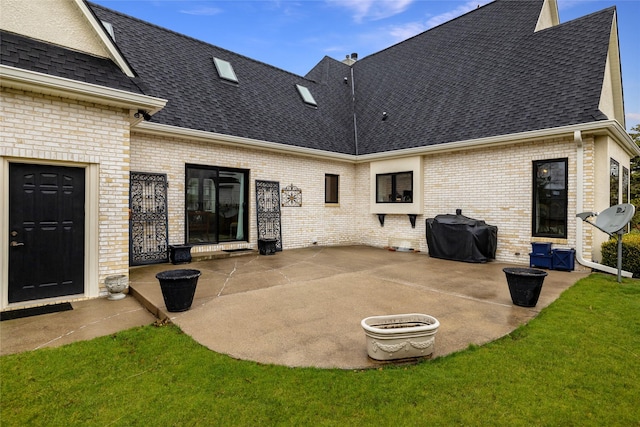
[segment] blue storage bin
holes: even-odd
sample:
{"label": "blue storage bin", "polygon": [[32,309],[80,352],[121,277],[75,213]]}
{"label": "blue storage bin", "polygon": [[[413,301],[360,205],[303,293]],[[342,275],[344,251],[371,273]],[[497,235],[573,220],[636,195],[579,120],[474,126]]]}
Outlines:
{"label": "blue storage bin", "polygon": [[554,249],[552,252],[552,268],[555,270],[573,271],[575,264],[575,249]]}
{"label": "blue storage bin", "polygon": [[545,255],[530,253],[530,268],[541,268],[552,269],[552,255]]}
{"label": "blue storage bin", "polygon": [[551,254],[551,249],[552,243],[545,243],[533,242],[531,243],[532,247],[532,254],[550,256]]}

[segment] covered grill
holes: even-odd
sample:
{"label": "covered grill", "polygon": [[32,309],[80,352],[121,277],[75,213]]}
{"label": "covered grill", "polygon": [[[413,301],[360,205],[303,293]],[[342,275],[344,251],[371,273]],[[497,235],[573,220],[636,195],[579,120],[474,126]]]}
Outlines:
{"label": "covered grill", "polygon": [[426,219],[426,238],[428,246],[429,255],[436,258],[468,262],[482,263],[495,258],[497,242],[497,227],[489,225],[484,221],[466,217],[462,215],[460,210],[457,210],[456,215],[446,214]]}

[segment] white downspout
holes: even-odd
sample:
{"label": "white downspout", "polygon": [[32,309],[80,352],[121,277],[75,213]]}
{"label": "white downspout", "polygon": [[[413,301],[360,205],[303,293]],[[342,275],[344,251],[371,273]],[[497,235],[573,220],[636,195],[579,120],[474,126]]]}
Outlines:
{"label": "white downspout", "polygon": [[[584,199],[583,174],[584,170],[583,157],[583,144],[581,131],[574,131],[574,140],[577,150],[577,167],[576,212],[580,213],[584,211],[583,205]],[[588,261],[584,259],[582,251],[583,247],[583,221],[576,218],[576,260],[584,266],[616,275],[618,274],[617,268],[606,266],[592,261]],[[631,278],[633,273],[623,270],[621,273],[623,277]]]}

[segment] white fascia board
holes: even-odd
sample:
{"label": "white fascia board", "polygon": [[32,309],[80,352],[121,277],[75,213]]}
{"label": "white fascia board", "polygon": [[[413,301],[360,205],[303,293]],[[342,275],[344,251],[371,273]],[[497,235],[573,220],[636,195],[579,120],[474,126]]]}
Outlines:
{"label": "white fascia board", "polygon": [[246,148],[298,155],[322,159],[342,161],[352,163],[360,163],[447,152],[452,152],[483,147],[495,147],[542,139],[564,137],[573,138],[576,131],[581,132],[585,135],[607,135],[613,138],[633,157],[640,154],[640,150],[628,134],[616,120],[607,120],[578,125],[574,125],[484,138],[475,139],[395,151],[356,156],[352,155],[294,146],[259,140],[173,126],[150,122],[141,122],[131,129],[143,134],[177,138],[235,146],[242,146]]}
{"label": "white fascia board", "polygon": [[131,68],[128,63],[105,30],[103,26],[98,21],[93,13],[86,4],[84,0],[74,0],[76,4],[97,34],[114,61],[125,74],[130,77],[135,77],[135,73]]}
{"label": "white fascia board", "polygon": [[223,145],[227,145],[236,147],[240,146],[245,148],[297,155],[322,159],[342,161],[352,163],[356,161],[356,156],[347,154],[335,153],[328,151],[294,146],[272,142],[205,131],[191,129],[156,123],[150,122],[141,122],[131,129],[142,134],[177,138],[195,141],[209,142]]}
{"label": "white fascia board", "polygon": [[143,109],[152,115],[166,106],[167,100],[103,86],[21,69],[0,64],[0,86],[66,98],[129,109]]}
{"label": "white fascia board", "polygon": [[580,131],[584,134],[607,135],[613,138],[633,157],[640,155],[640,150],[631,137],[616,120],[607,120],[588,123],[510,134],[431,145],[396,151],[363,155],[357,156],[357,162],[359,163],[396,158],[457,151],[470,149],[508,145],[542,139],[565,137],[573,137],[575,131]]}

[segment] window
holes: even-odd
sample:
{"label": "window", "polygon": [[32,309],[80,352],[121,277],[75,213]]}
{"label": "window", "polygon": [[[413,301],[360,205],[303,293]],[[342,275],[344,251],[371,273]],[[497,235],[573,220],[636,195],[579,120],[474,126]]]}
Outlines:
{"label": "window", "polygon": [[237,83],[238,81],[237,77],[235,73],[231,64],[227,61],[214,57],[213,60],[217,71],[220,78],[233,82]]}
{"label": "window", "polygon": [[629,201],[630,179],[629,171],[630,170],[623,166],[622,171],[622,203],[628,203]]}
{"label": "window", "polygon": [[248,170],[192,165],[186,165],[186,193],[185,197],[186,223],[186,242],[194,244],[216,243],[230,241],[248,240],[248,190],[249,174]]}
{"label": "window", "polygon": [[339,175],[327,174],[325,176],[325,203],[330,203],[335,204],[339,203]]}
{"label": "window", "polygon": [[317,106],[317,104],[314,98],[308,88],[304,86],[298,85],[296,84],[297,89],[304,102],[312,106]]}
{"label": "window", "polygon": [[620,170],[619,163],[615,160],[611,158],[610,161],[610,206],[619,204],[619,197],[620,175]]}
{"label": "window", "polygon": [[376,199],[377,203],[412,203],[413,199],[413,172],[411,171],[406,172],[379,174],[376,175]]}
{"label": "window", "polygon": [[556,159],[554,160],[533,161],[533,236],[563,238],[567,238],[567,203],[568,159]]}

